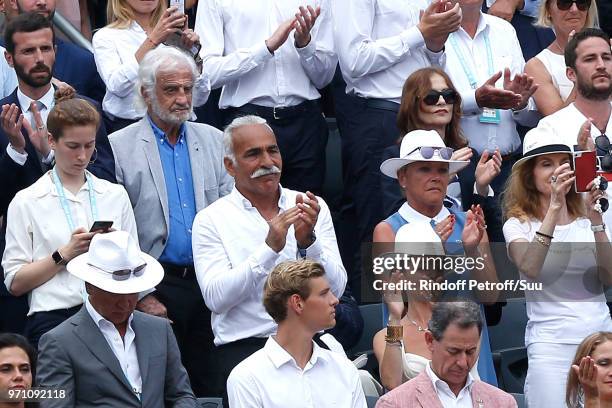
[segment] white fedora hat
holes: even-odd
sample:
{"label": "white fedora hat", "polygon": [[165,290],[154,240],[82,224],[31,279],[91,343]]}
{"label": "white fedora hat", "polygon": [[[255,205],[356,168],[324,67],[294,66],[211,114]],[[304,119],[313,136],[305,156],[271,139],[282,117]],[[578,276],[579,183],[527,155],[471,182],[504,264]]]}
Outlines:
{"label": "white fedora hat", "polygon": [[570,146],[565,143],[555,134],[553,130],[547,127],[536,127],[527,132],[523,142],[523,157],[513,164],[513,169],[518,165],[525,162],[530,159],[541,155],[559,153],[573,154],[573,146]]}
{"label": "white fedora hat", "polygon": [[72,259],[67,266],[68,272],[88,283],[107,292],[118,294],[127,294],[138,293],[155,287],[162,279],[164,275],[163,268],[156,259],[141,251],[135,241],[127,231],[114,231],[108,233],[96,234],[90,243],[89,251]]}
{"label": "white fedora hat", "polygon": [[[453,173],[457,172],[469,164],[469,161],[461,161],[446,159],[440,156],[440,150],[437,148],[447,148],[437,131],[433,130],[415,130],[406,134],[402,140],[400,150],[400,157],[387,159],[381,164],[380,169],[383,174],[396,179],[398,170],[408,164],[415,162],[444,162],[449,163],[449,172]],[[431,158],[424,158],[420,149],[424,147],[431,147],[435,149]]]}

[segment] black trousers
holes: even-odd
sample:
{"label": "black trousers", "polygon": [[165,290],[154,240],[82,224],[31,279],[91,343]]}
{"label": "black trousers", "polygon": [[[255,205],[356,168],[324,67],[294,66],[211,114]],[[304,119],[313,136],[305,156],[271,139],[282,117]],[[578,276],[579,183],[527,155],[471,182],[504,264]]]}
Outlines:
{"label": "black trousers", "polygon": [[215,374],[215,383],[219,390],[218,395],[223,395],[223,403],[224,407],[229,407],[228,395],[226,386],[228,377],[233,369],[242,361],[260,349],[263,348],[268,338],[261,338],[251,337],[215,347],[214,352],[218,361]]}
{"label": "black trousers", "polygon": [[57,326],[73,315],[83,307],[81,304],[70,308],[35,313],[32,315],[27,317],[25,327],[25,336],[33,347],[38,348],[38,342],[43,335]]}
{"label": "black trousers", "polygon": [[169,319],[173,321],[172,326],[181,354],[181,359],[188,373],[193,391],[197,397],[208,397],[214,395],[211,386],[211,379],[215,364],[213,352],[213,337],[210,318],[210,311],[206,306],[194,274],[189,275],[184,278],[166,273],[164,278],[153,294],[162,303],[166,306]]}
{"label": "black trousers", "polygon": [[328,128],[319,104],[319,100],[306,101],[299,105],[285,109],[275,110],[271,108],[249,104],[236,108],[229,108],[224,111],[226,125],[230,123],[236,117],[248,115],[257,115],[265,119],[274,131],[283,161],[281,184],[285,187],[301,192],[310,191],[318,195],[322,194],[322,189],[325,173],[325,152],[328,136]]}

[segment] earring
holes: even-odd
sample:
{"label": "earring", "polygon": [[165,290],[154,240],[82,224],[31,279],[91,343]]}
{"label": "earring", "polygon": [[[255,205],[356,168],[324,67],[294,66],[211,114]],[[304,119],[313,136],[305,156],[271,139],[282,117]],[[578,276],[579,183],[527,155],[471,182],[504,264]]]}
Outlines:
{"label": "earring", "polygon": [[97,148],[94,147],[94,151],[92,155],[92,159],[90,159],[89,165],[91,165],[95,163],[97,159],[98,154],[97,153]]}

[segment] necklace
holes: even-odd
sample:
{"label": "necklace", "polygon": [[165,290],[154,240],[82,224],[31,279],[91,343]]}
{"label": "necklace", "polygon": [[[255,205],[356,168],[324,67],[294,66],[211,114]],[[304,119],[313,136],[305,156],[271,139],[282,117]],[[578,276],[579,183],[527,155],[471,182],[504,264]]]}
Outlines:
{"label": "necklace", "polygon": [[564,54],[564,50],[559,44],[556,39],[552,44],[553,44],[562,55]]}
{"label": "necklace", "polygon": [[406,316],[407,320],[411,323],[416,327],[418,332],[424,332],[427,330],[427,326],[426,325],[422,326],[416,322],[416,320],[411,319],[407,314]]}

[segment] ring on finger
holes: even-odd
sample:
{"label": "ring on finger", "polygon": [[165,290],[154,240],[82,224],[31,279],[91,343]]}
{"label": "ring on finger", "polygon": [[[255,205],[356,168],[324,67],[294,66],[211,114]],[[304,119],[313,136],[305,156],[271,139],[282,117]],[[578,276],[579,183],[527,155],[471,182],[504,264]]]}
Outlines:
{"label": "ring on finger", "polygon": [[554,183],[557,181],[557,176],[553,175],[552,177],[551,175],[551,182]]}

